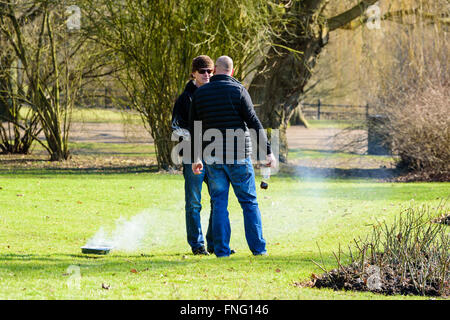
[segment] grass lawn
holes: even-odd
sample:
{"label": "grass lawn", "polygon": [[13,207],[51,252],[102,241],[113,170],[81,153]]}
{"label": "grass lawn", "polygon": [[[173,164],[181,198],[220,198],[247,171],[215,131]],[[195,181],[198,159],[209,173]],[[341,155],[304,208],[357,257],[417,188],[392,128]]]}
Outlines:
{"label": "grass lawn", "polygon": [[[265,257],[252,257],[245,240],[242,213],[234,195],[230,196],[230,219],[232,223],[231,246],[238,252],[229,258],[218,259],[214,256],[200,257],[191,254],[185,239],[183,180],[180,174],[140,173],[98,174],[63,174],[50,170],[26,170],[19,173],[0,172],[0,299],[421,299],[420,297],[386,296],[367,293],[341,292],[297,287],[294,283],[308,280],[311,274],[322,272],[311,260],[319,262],[323,259],[327,269],[335,266],[332,252],[337,250],[339,242],[343,248],[355,237],[366,234],[377,220],[390,219],[413,203],[435,206],[450,194],[450,185],[446,183],[381,183],[369,180],[306,180],[281,174],[272,178],[268,190],[258,190],[259,202],[263,220],[263,227],[269,255]],[[113,251],[107,256],[82,255],[80,249],[101,227],[112,231],[118,218],[128,219],[142,213],[150,224],[142,248],[133,252]],[[204,189],[204,228],[208,214],[209,200]],[[102,290],[102,283],[110,288]]]}
{"label": "grass lawn", "polygon": [[333,128],[342,129],[355,125],[355,121],[345,120],[321,120],[309,119],[308,122],[309,126],[314,129]]}
{"label": "grass lawn", "polygon": [[[267,190],[258,189],[258,198],[263,220],[263,229],[269,255],[265,257],[254,257],[248,249],[244,234],[242,211],[231,191],[229,210],[232,227],[231,247],[238,252],[228,258],[218,259],[214,256],[193,256],[186,241],[184,210],[184,181],[181,174],[165,174],[154,171],[155,149],[151,144],[127,144],[71,142],[73,159],[62,163],[51,163],[42,148],[36,144],[32,156],[0,156],[0,299],[274,299],[429,299],[425,297],[384,296],[376,294],[313,289],[295,285],[308,280],[312,273],[322,273],[312,260],[323,264],[329,269],[336,267],[333,252],[337,251],[339,243],[343,249],[356,237],[365,235],[371,231],[372,225],[384,219],[390,220],[411,205],[437,205],[450,194],[450,183],[389,183],[367,178],[319,179],[305,173],[311,163],[322,162],[324,166],[337,164],[335,160],[354,161],[362,159],[375,167],[390,162],[387,158],[310,150],[292,149],[289,157],[302,167],[302,171],[292,168],[272,177]],[[109,232],[114,231],[118,218],[131,219],[140,216],[145,223],[147,233],[140,248],[130,252],[115,249],[107,256],[83,255],[80,248],[102,228]],[[74,115],[75,121],[88,122],[124,122],[122,114],[112,110],[78,110]],[[209,198],[205,187],[203,191],[203,229],[205,232],[209,211]],[[347,123],[311,121],[314,128],[331,127],[343,128]],[[140,121],[136,115],[128,115],[133,123]]]}
{"label": "grass lawn", "polygon": [[[122,123],[125,121],[131,124],[141,124],[142,120],[137,112],[126,110],[99,108],[74,108],[72,115],[72,121],[75,122],[105,123]],[[30,111],[28,107],[25,106],[21,108],[20,115],[25,118]]]}

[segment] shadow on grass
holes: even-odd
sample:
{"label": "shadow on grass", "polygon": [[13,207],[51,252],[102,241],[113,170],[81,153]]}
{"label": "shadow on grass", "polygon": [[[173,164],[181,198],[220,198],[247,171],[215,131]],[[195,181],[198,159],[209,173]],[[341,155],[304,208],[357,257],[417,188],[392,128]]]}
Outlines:
{"label": "shadow on grass", "polygon": [[[97,151],[88,154],[90,158],[70,160],[67,162],[56,163],[58,162],[49,163],[48,159],[28,157],[0,158],[0,174],[7,175],[67,175],[105,174],[155,173],[159,171],[157,165],[153,163],[144,163],[144,157],[139,157],[139,160],[127,158],[128,153],[120,153],[123,157],[112,156],[113,159],[111,163],[111,158],[104,158],[104,154],[99,155]],[[353,164],[348,168],[343,168],[333,167],[333,163],[324,163],[320,161],[326,159],[328,154],[332,160],[336,153],[338,159],[344,153],[330,150],[313,150],[319,154],[319,159],[312,158],[308,160],[306,164],[302,163],[298,164],[292,163],[283,167],[279,174],[280,177],[294,177],[311,179],[391,179],[401,175],[402,172],[394,168],[388,168],[384,167],[383,156],[368,168],[358,168]],[[371,161],[372,157],[368,156],[361,156],[361,158],[367,157],[368,161]],[[346,153],[343,155],[354,156],[354,154]],[[99,157],[93,157],[97,153]],[[296,160],[302,160],[301,157]],[[112,155],[110,151],[108,153]]]}
{"label": "shadow on grass", "polygon": [[[352,168],[348,169],[336,168],[318,168],[302,166],[289,166],[289,168],[280,170],[277,176],[285,178],[287,177],[305,179],[364,179],[385,180],[392,179],[401,175],[402,171],[395,169],[387,168],[365,169]],[[0,168],[0,175],[38,175],[42,176],[49,175],[75,175],[98,174],[122,174],[145,173],[171,173],[168,171],[160,170],[157,165],[137,165],[134,166],[91,167],[81,168],[72,167],[62,168],[31,168],[27,169],[21,168]]]}
{"label": "shadow on grass", "polygon": [[[289,168],[282,170],[276,175],[280,177],[288,177],[313,179],[392,179],[401,175],[402,171],[395,169],[387,168],[365,169],[352,168],[348,169],[336,168],[318,168],[303,166],[289,166]],[[31,168],[27,169],[21,168],[0,168],[0,174],[7,175],[74,175],[97,174],[119,174],[142,173],[155,173],[160,172],[157,165],[138,165],[134,166],[91,167],[81,168],[74,167],[60,168]],[[163,173],[168,173],[168,171],[160,171]]]}
{"label": "shadow on grass", "polygon": [[320,167],[316,167],[297,165],[288,165],[283,167],[276,176],[283,177],[291,177],[315,181],[313,180],[336,179],[361,179],[365,180],[369,179],[378,180],[389,180],[404,174],[401,170],[394,168],[346,168]]}
{"label": "shadow on grass", "polygon": [[132,255],[116,254],[101,256],[74,254],[0,254],[0,269],[16,272],[31,274],[37,272],[42,276],[42,272],[53,274],[65,270],[71,265],[85,266],[90,268],[84,270],[83,275],[113,272],[120,272],[128,275],[131,269],[141,272],[149,271],[158,272],[176,271],[181,269],[192,270],[193,265],[203,264],[212,268],[232,268],[227,270],[243,272],[246,268],[250,273],[257,264],[268,272],[276,272],[277,267],[284,272],[295,272],[304,269],[313,272],[321,272],[312,260],[319,263],[323,262],[330,267],[334,265],[332,253],[322,252],[323,260],[319,254],[310,252],[286,256],[277,256],[273,255],[258,257],[252,256],[249,251],[248,255],[240,253],[226,258],[217,258],[213,256],[195,256],[187,254],[166,255],[162,253],[141,255],[141,254]]}
{"label": "shadow on grass", "polygon": [[366,169],[362,168],[350,168],[346,169],[340,168],[319,168],[303,166],[292,166],[296,174],[301,178],[334,179],[332,178],[343,179],[391,179],[401,174],[400,170],[393,168],[370,168]]}
{"label": "shadow on grass", "polygon": [[96,168],[98,167],[87,168],[57,168],[35,169],[0,169],[0,174],[23,175],[71,175],[100,174],[119,174],[142,173],[154,173],[159,172],[158,166],[154,165],[149,166],[143,165],[141,166],[118,167]]}
{"label": "shadow on grass", "polygon": [[367,156],[366,154],[362,154],[355,151],[344,151],[338,150],[322,149],[302,148],[292,148],[294,149],[289,149],[289,153],[298,153],[313,152],[319,154],[317,155],[324,154],[344,154],[360,156]]}

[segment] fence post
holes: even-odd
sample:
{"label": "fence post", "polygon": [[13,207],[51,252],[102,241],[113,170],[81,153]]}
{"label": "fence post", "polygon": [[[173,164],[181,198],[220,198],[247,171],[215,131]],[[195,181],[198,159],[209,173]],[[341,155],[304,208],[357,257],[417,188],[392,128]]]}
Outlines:
{"label": "fence post", "polygon": [[317,119],[320,120],[320,110],[321,104],[320,99],[318,99],[317,108]]}
{"label": "fence post", "polygon": [[108,100],[107,102],[108,90],[106,86],[104,89],[104,108],[107,108]]}
{"label": "fence post", "polygon": [[366,121],[368,119],[369,115],[369,104],[367,103],[365,107],[366,109]]}

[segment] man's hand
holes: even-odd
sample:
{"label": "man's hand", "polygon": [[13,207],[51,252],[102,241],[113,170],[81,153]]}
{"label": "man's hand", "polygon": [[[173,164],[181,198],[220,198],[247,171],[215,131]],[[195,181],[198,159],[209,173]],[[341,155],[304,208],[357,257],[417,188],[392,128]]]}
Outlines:
{"label": "man's hand", "polygon": [[192,170],[195,175],[197,175],[201,174],[201,173],[203,169],[203,164],[200,160],[199,162],[196,162],[192,164]]}
{"label": "man's hand", "polygon": [[276,160],[274,155],[272,154],[274,153],[271,153],[266,156],[266,165],[267,167],[276,168],[277,164],[277,160]]}

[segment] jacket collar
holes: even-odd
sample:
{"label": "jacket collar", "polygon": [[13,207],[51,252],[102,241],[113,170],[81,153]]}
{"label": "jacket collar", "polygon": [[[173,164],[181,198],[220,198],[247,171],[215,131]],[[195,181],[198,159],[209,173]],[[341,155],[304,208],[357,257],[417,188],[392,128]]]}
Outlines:
{"label": "jacket collar", "polygon": [[240,82],[231,76],[223,74],[217,74],[210,78],[210,82],[219,81],[230,81],[241,84],[240,83]]}
{"label": "jacket collar", "polygon": [[193,80],[191,80],[186,84],[185,88],[185,92],[186,91],[191,94],[193,94],[197,88],[195,85]]}

